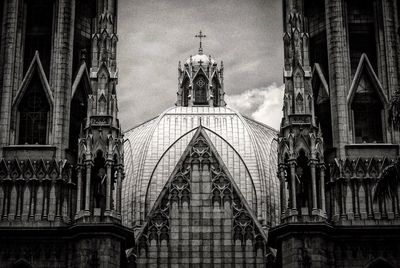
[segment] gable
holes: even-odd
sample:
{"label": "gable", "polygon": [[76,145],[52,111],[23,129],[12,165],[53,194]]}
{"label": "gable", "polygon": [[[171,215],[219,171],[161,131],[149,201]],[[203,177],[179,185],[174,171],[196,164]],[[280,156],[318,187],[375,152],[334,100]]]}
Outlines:
{"label": "gable", "polygon": [[266,263],[265,257],[269,251],[267,244],[267,235],[252,213],[246,202],[203,128],[200,126],[187,147],[169,179],[150,212],[145,223],[136,236],[136,248],[138,264],[145,267],[155,263],[167,264],[172,263],[182,263],[191,264],[200,263],[210,264],[214,263],[235,264]]}
{"label": "gable", "polygon": [[329,100],[329,89],[327,81],[325,77],[319,64],[315,63],[313,71],[312,79],[312,83],[314,98],[315,99],[317,104],[320,104]]}
{"label": "gable", "polygon": [[388,99],[378,78],[366,54],[362,54],[357,70],[354,77],[347,97],[347,101],[350,107],[356,93],[367,93],[367,91],[373,90],[384,106],[388,106]]}
{"label": "gable", "polygon": [[39,54],[36,50],[36,52],[22,82],[20,87],[13,101],[13,108],[17,107],[28,89],[31,82],[34,76],[36,75],[38,76],[46,97],[50,106],[52,107],[54,103],[52,91],[51,91],[46,75],[44,71],[40,59]]}

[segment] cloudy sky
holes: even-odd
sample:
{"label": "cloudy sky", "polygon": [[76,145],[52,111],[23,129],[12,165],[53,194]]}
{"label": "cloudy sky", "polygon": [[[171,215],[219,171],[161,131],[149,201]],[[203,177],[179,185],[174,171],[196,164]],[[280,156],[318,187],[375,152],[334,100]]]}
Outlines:
{"label": "cloudy sky", "polygon": [[283,58],[281,0],[120,0],[118,26],[119,42],[118,61],[120,73],[118,91],[120,118],[124,130],[128,129],[157,115],[175,104],[178,78],[177,66],[179,61],[184,61],[191,55],[195,55],[198,50],[198,39],[193,36],[201,29],[207,36],[203,43],[204,53],[213,57],[217,62],[224,61],[224,77],[226,100],[229,106],[259,121],[278,129],[281,116],[281,105],[283,96],[282,77]]}

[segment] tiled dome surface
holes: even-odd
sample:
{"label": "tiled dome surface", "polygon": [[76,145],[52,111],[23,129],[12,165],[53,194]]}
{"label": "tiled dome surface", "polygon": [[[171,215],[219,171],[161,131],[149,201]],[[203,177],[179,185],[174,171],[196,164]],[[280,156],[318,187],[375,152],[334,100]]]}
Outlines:
{"label": "tiled dome surface", "polygon": [[279,198],[279,184],[277,176],[277,132],[271,128],[248,118],[242,116],[230,108],[220,107],[174,107],[167,110],[161,115],[142,124],[126,132],[124,137],[128,140],[124,144],[125,156],[125,171],[126,175],[123,183],[122,202],[123,223],[127,226],[133,227],[142,224],[168,179],[178,161],[201,122],[207,133],[249,205],[262,223],[274,226],[278,220]]}

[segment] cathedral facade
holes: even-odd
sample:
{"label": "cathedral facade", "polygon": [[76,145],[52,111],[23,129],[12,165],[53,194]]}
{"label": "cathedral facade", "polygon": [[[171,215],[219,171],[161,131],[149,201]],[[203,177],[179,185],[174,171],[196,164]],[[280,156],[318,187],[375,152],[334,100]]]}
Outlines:
{"label": "cathedral facade", "polygon": [[0,267],[120,267],[126,264],[125,250],[133,241],[133,232],[122,225],[121,210],[121,191],[124,174],[122,134],[117,115],[118,110],[116,92],[118,74],[116,62],[117,34],[117,1],[45,0],[7,0],[0,3],[1,38],[0,61],[0,130]]}
{"label": "cathedral facade", "polygon": [[205,36],[200,30],[198,51],[178,65],[178,84],[176,103],[159,115],[123,133],[118,118],[117,86],[118,70],[116,61],[118,8],[117,0],[3,0],[0,6],[0,267],[336,267],[383,268],[400,266],[400,205],[399,190],[388,198],[376,198],[375,189],[383,174],[395,165],[399,154],[400,132],[393,120],[393,99],[399,94],[400,56],[400,2],[395,0],[283,0],[284,49],[283,72],[285,86],[282,123],[279,131],[238,113],[225,102],[224,65],[204,52],[202,41]]}
{"label": "cathedral facade", "polygon": [[399,253],[400,207],[398,190],[389,198],[376,198],[375,188],[385,170],[389,169],[399,156],[399,131],[391,118],[391,101],[398,94],[399,86],[399,1],[360,1],[356,0],[302,1],[283,1],[284,33],[284,76],[285,90],[282,121],[279,135],[278,158],[281,198],[280,225],[270,230],[270,237],[278,251],[277,262],[278,267],[396,267],[400,265]]}

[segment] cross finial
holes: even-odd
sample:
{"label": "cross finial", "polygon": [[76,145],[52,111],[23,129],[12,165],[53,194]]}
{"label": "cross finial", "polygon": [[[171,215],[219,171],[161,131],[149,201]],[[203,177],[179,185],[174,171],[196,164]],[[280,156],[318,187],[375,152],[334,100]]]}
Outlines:
{"label": "cross finial", "polygon": [[202,44],[202,38],[205,38],[206,36],[207,35],[203,35],[202,31],[200,30],[199,34],[195,35],[195,37],[200,39],[199,52],[199,54],[202,54],[203,53]]}

